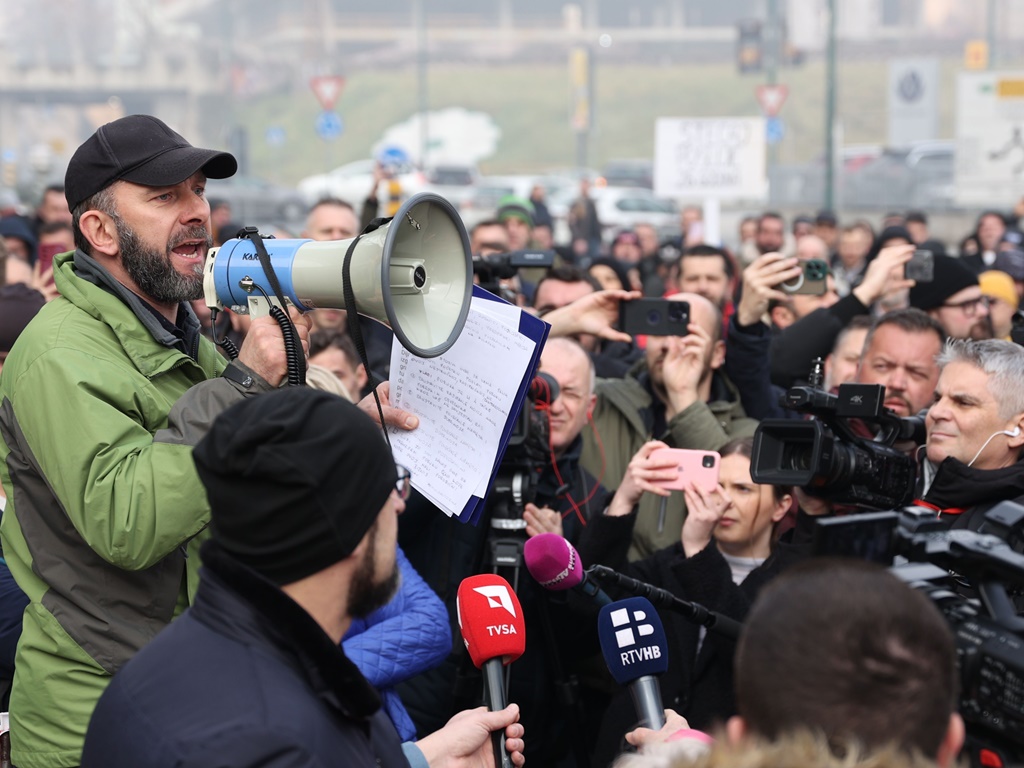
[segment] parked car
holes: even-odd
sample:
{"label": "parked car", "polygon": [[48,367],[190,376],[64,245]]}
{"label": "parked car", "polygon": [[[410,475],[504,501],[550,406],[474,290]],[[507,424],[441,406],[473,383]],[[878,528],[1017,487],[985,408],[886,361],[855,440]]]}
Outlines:
{"label": "parked car", "polygon": [[857,170],[844,174],[842,182],[842,200],[845,205],[851,207],[889,208],[903,210],[908,208],[937,209],[949,209],[954,203],[955,141],[928,141],[901,148],[887,148],[874,160],[864,164]]}
{"label": "parked car", "polygon": [[[634,228],[637,224],[648,223],[655,227],[661,239],[679,236],[679,212],[675,200],[656,196],[648,189],[630,187],[594,187],[591,192],[602,227],[603,239],[609,243],[620,230]],[[578,195],[578,190],[565,190],[550,207],[556,219],[556,234],[569,231],[564,228],[572,202]]]}
{"label": "parked car", "polygon": [[425,175],[427,183],[425,189],[448,199],[456,208],[460,208],[465,200],[472,195],[474,188],[480,177],[477,169],[474,165],[458,164],[439,164],[428,170]]}
{"label": "parked car", "polygon": [[240,175],[236,175],[226,179],[211,179],[207,181],[205,193],[207,198],[226,201],[232,208],[232,220],[246,224],[275,223],[297,223],[304,218],[307,208],[304,199],[295,189],[276,185],[256,177]]}
{"label": "parked car", "polygon": [[602,175],[608,187],[633,187],[649,189],[653,189],[653,161],[649,159],[620,159],[618,160],[611,160],[605,165]]}
{"label": "parked car", "polygon": [[[298,189],[308,207],[324,197],[334,197],[345,201],[360,210],[373,185],[375,161],[370,159],[351,162],[324,174],[320,174],[304,178],[298,183]],[[423,190],[426,185],[426,177],[414,165],[406,164],[397,168],[397,178],[401,185],[403,195],[407,196]],[[386,182],[381,181],[376,191],[381,199],[387,195]]]}

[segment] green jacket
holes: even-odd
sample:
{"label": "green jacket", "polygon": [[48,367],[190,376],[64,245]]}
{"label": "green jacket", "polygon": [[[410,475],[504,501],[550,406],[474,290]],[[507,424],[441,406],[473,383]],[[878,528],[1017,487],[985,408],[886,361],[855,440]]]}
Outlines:
{"label": "green jacket", "polygon": [[13,760],[20,768],[78,766],[88,720],[110,677],[188,605],[198,583],[198,544],[209,521],[208,502],[192,461],[191,448],[205,432],[215,415],[232,403],[269,386],[234,362],[224,377],[225,362],[212,343],[198,334],[198,323],[190,309],[181,309],[195,359],[146,306],[82,251],[55,258],[55,281],[61,296],[44,307],[14,345],[0,376],[0,479],[9,496],[0,531],[4,555],[14,577],[30,599],[17,652],[10,710]]}
{"label": "green jacket", "polygon": [[[735,437],[752,435],[757,425],[757,420],[746,417],[734,387],[720,371],[714,374],[712,391],[714,399],[708,403],[696,402],[669,421],[665,435],[652,435],[654,419],[646,361],[640,361],[624,379],[600,380],[597,387],[598,400],[593,415],[593,430],[584,429],[584,448],[580,464],[610,489],[618,487],[632,458],[644,443],[656,437],[674,448],[716,450]],[[629,555],[630,561],[643,558],[679,541],[686,510],[682,492],[673,491],[661,516],[661,497],[646,493],[641,497]]]}

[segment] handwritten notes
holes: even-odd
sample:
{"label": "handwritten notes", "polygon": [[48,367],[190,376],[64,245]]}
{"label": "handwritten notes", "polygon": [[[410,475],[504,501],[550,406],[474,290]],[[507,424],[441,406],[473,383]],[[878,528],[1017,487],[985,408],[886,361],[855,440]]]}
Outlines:
{"label": "handwritten notes", "polygon": [[393,404],[418,415],[421,425],[413,432],[389,431],[396,462],[410,468],[414,487],[448,515],[459,515],[474,495],[480,497],[485,493],[497,455],[502,433],[536,346],[533,341],[518,332],[519,309],[474,297],[464,330],[452,348],[438,358],[420,359],[403,348],[396,339],[392,352],[390,396]]}

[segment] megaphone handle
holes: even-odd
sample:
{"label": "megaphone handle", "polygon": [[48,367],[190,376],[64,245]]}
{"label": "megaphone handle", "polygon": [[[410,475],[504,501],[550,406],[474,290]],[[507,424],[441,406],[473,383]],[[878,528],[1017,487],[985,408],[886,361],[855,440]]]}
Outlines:
{"label": "megaphone handle", "polygon": [[287,381],[289,386],[302,386],[306,384],[305,372],[306,368],[306,359],[294,325],[285,310],[275,302],[260,288],[261,295],[252,294],[248,297],[249,313],[252,318],[263,317],[269,315],[276,320],[281,329],[287,362]]}

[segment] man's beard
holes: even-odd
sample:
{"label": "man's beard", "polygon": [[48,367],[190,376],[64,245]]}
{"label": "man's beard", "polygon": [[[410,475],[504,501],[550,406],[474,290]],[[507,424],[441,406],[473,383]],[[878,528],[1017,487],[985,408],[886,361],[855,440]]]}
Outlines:
{"label": "man's beard", "polygon": [[172,262],[172,249],[189,240],[203,240],[208,250],[212,245],[212,237],[204,226],[192,226],[175,237],[168,245],[165,253],[160,253],[144,245],[136,233],[121,220],[117,220],[117,227],[122,265],[141,293],[146,297],[160,304],[173,304],[203,298],[203,264],[195,264],[192,274],[183,274],[176,270]]}
{"label": "man's beard", "polygon": [[349,588],[348,601],[348,614],[355,618],[364,618],[388,603],[397,592],[400,576],[397,566],[393,567],[390,575],[381,581],[375,581],[376,561],[376,542],[377,528],[375,524],[370,534],[367,553],[355,574]]}

